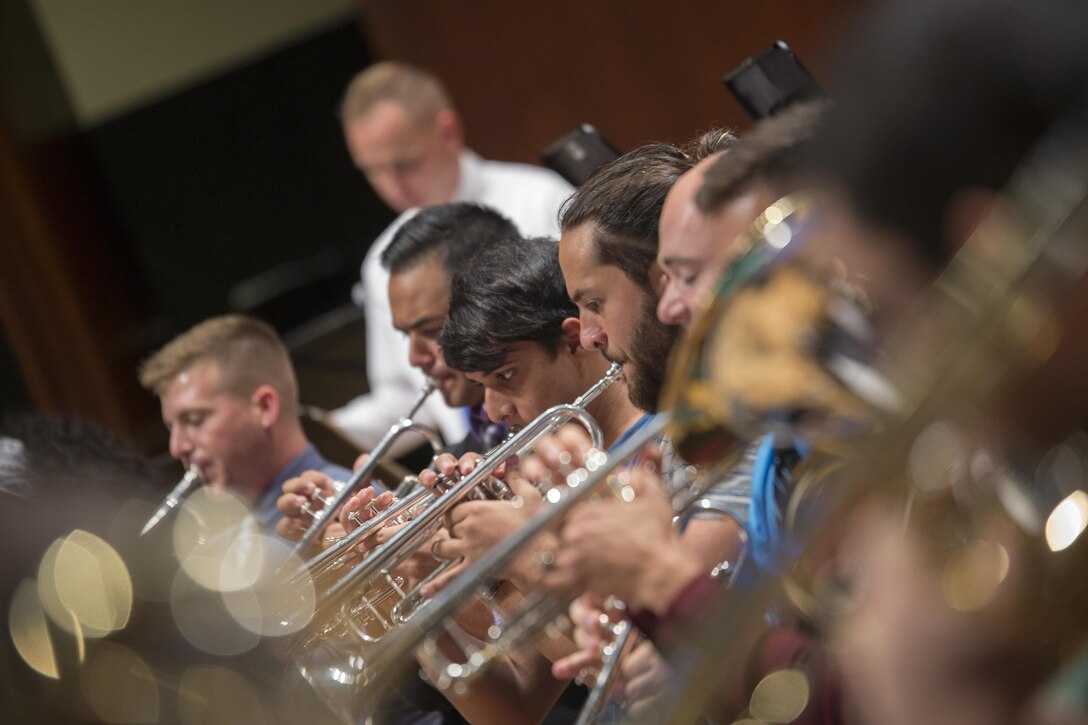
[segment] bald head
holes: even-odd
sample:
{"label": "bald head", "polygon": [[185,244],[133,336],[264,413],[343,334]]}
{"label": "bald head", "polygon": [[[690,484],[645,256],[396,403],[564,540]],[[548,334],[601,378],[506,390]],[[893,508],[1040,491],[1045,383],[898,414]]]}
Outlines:
{"label": "bald head", "polygon": [[743,192],[710,214],[703,213],[697,204],[697,195],[703,184],[708,170],[730,152],[723,151],[704,159],[683,175],[670,190],[662,209],[657,262],[666,274],[667,281],[658,306],[658,318],[666,324],[688,325],[701,300],[717,281],[722,265],[737,252],[738,241],[743,239],[753,221],[773,199],[769,191],[759,187]]}

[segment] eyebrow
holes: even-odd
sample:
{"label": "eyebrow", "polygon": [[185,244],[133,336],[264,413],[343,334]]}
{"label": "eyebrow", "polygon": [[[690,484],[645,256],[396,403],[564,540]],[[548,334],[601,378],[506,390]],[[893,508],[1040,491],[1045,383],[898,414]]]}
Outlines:
{"label": "eyebrow", "polygon": [[663,258],[661,262],[662,266],[684,265],[699,266],[707,263],[703,260],[699,260],[694,258],[673,255]]}
{"label": "eyebrow", "polygon": [[441,321],[444,323],[444,315],[432,315],[416,319],[403,328],[394,325],[400,332],[406,332],[417,329],[420,327],[425,326],[437,321]]}

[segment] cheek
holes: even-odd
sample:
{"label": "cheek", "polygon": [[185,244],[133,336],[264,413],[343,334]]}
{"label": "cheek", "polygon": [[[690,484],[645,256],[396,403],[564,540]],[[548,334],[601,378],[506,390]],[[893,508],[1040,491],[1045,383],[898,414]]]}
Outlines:
{"label": "cheek", "polygon": [[622,314],[617,314],[609,319],[601,321],[607,333],[611,344],[627,352],[635,341],[633,339],[639,312],[636,305],[622,310]]}
{"label": "cheek", "polygon": [[678,298],[688,311],[692,312],[698,307],[700,302],[707,299],[714,287],[714,279],[708,275],[707,278],[699,280],[687,288],[679,292]]}

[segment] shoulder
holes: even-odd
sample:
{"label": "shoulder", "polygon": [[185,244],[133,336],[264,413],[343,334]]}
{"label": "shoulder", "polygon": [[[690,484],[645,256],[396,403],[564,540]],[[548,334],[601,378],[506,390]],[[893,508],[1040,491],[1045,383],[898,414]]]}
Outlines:
{"label": "shoulder", "polygon": [[549,193],[566,196],[573,191],[573,187],[553,171],[529,164],[486,160],[481,162],[481,169],[489,181],[511,183],[534,189],[537,193]]}
{"label": "shoulder", "polygon": [[418,213],[419,209],[413,208],[402,213],[387,226],[371,245],[366,255],[365,264],[368,266],[380,266],[380,256],[382,252],[389,245],[396,233],[404,223],[413,217]]}
{"label": "shoulder", "polygon": [[323,461],[323,465],[318,470],[336,480],[344,481],[351,477],[351,471],[347,468],[334,463]]}

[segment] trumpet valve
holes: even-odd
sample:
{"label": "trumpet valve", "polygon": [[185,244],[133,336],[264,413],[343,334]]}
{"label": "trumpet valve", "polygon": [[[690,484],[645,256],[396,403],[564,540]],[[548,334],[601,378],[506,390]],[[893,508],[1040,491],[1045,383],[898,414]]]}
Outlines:
{"label": "trumpet valve", "polygon": [[436,490],[444,492],[453,487],[455,482],[446,475],[442,473],[438,473],[435,485]]}
{"label": "trumpet valve", "polygon": [[503,500],[511,498],[513,494],[511,489],[501,480],[494,478],[490,478],[484,482],[483,487],[487,493],[491,498]]}

